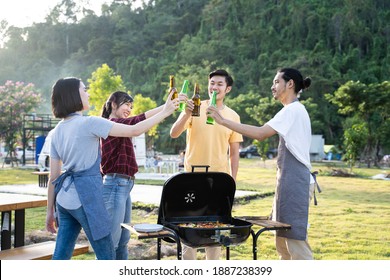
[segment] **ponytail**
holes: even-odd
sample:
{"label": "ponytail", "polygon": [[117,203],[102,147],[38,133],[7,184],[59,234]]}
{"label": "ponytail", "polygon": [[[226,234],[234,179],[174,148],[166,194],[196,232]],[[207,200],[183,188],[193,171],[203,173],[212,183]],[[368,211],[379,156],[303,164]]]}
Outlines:
{"label": "ponytail", "polygon": [[295,87],[294,90],[297,95],[298,95],[304,90],[308,88],[311,84],[311,78],[307,76],[304,80],[302,75],[298,70],[291,68],[283,68],[278,71],[279,73],[283,73],[282,77],[286,82],[292,79],[294,82]]}

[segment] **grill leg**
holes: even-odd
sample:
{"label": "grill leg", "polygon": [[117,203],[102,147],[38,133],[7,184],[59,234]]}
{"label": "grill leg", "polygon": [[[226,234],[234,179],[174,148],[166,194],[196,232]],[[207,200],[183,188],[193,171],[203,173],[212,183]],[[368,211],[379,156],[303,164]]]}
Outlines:
{"label": "grill leg", "polygon": [[182,259],[182,251],[181,246],[180,239],[178,239],[176,240],[177,246],[177,259],[180,260]]}
{"label": "grill leg", "polygon": [[161,258],[161,238],[157,238],[157,260],[160,260]]}
{"label": "grill leg", "polygon": [[251,234],[253,238],[253,259],[256,260],[257,260],[257,241],[260,235],[265,231],[269,230],[271,229],[266,228],[262,228],[264,229],[261,229],[255,234],[253,230],[251,230]]}
{"label": "grill leg", "polygon": [[252,240],[252,244],[253,260],[257,260],[257,238],[253,230],[251,230]]}

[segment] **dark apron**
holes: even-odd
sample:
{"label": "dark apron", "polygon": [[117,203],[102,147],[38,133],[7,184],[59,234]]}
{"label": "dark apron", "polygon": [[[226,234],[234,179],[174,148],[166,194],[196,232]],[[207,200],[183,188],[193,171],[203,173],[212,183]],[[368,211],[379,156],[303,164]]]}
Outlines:
{"label": "dark apron", "polygon": [[306,240],[307,236],[308,215],[309,203],[310,171],[305,165],[296,159],[286,147],[284,139],[280,136],[278,151],[277,166],[277,183],[273,208],[272,218],[279,222],[286,223],[291,225],[291,230],[287,231],[277,231],[276,236],[283,237],[299,240]]}
{"label": "dark apron", "polygon": [[[100,151],[97,159],[93,166],[88,169],[76,172],[71,171],[67,171],[59,176],[53,183],[55,187],[55,197],[62,187],[67,188],[69,187],[71,183],[74,183],[81,203],[86,215],[93,239],[94,240],[98,240],[105,237],[110,234],[111,229],[110,228],[111,223],[109,215],[105,207],[102,192],[103,188],[102,177],[100,171]],[[70,176],[71,178],[69,185],[64,186],[64,179]]]}

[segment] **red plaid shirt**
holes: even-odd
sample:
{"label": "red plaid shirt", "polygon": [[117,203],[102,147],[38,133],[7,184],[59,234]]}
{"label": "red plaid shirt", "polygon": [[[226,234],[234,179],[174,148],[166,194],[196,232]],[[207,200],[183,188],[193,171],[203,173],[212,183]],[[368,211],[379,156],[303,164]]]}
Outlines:
{"label": "red plaid shirt", "polygon": [[[136,160],[135,152],[131,138],[123,137],[114,137],[110,136],[105,139],[101,139],[101,149],[102,153],[101,166],[101,171],[103,174],[114,173],[125,174],[123,175],[134,176],[138,171],[138,166]],[[127,118],[117,118],[109,119],[114,122],[130,125],[133,125],[146,119],[145,113],[133,117]]]}

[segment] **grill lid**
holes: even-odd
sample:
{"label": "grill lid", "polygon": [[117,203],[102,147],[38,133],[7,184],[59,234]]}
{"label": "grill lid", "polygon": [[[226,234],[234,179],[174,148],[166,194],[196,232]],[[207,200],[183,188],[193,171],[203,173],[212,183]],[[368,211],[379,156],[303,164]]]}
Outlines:
{"label": "grill lid", "polygon": [[192,172],[190,173],[180,173],[173,176],[164,183],[161,199],[158,218],[158,223],[163,223],[175,221],[212,220],[212,217],[222,217],[230,219],[236,186],[233,178],[228,174],[220,172]]}

